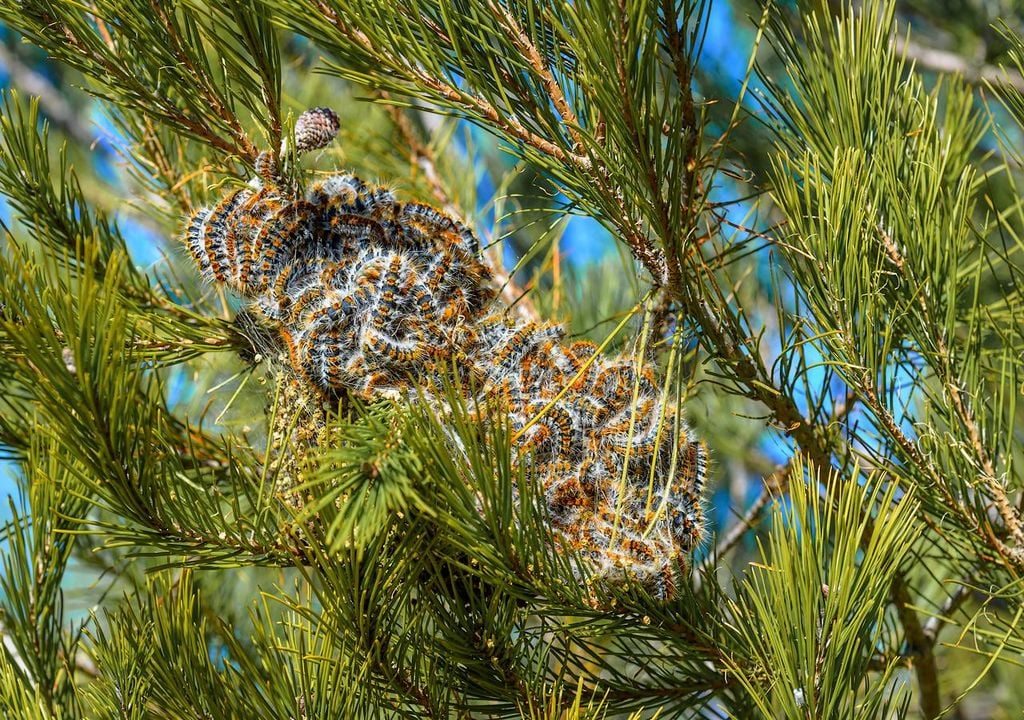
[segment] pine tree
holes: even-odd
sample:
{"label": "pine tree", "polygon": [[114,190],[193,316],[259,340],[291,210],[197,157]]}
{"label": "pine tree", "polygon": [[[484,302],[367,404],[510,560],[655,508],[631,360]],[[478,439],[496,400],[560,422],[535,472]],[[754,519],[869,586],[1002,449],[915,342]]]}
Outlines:
{"label": "pine tree", "polygon": [[[0,716],[16,718],[332,718],[1017,717],[1024,704],[1024,478],[1019,468],[1024,427],[1024,206],[1017,191],[1024,159],[1024,40],[1012,17],[955,34],[954,52],[927,49],[955,21],[913,2],[914,32],[886,1],[752,7],[747,73],[723,80],[706,65],[708,38],[722,31],[705,0],[225,0],[0,1],[10,88],[0,111],[0,190],[10,211],[0,247],[0,444],[18,479],[2,541]],[[562,235],[581,217],[617,250],[590,265],[573,261]],[[83,114],[98,106],[115,141],[94,143]],[[330,273],[344,275],[352,292],[332,295]]]}

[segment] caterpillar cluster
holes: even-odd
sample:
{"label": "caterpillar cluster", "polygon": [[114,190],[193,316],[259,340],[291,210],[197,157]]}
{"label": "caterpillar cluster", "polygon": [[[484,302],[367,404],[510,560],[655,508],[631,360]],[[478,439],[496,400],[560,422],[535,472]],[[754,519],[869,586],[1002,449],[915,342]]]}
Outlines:
{"label": "caterpillar cluster", "polygon": [[[565,544],[589,560],[597,577],[633,576],[664,594],[670,594],[675,576],[704,535],[700,496],[706,472],[706,451],[663,399],[651,370],[628,358],[595,357],[598,348],[589,342],[567,342],[559,325],[515,319],[496,300],[489,267],[480,259],[478,239],[466,226],[428,205],[398,201],[391,192],[346,174],[331,174],[298,197],[284,190],[271,155],[265,152],[257,163],[259,175],[249,186],[225,195],[216,205],[198,211],[188,224],[185,241],[203,277],[232,289],[280,330],[293,370],[308,386],[329,397],[345,393],[367,399],[410,397],[419,387],[442,387],[454,362],[470,387],[492,399],[507,413],[517,457],[530,457],[541,479],[554,528]],[[303,114],[296,126],[296,151],[303,152],[328,144],[338,129],[337,117],[329,109],[316,108]]]}

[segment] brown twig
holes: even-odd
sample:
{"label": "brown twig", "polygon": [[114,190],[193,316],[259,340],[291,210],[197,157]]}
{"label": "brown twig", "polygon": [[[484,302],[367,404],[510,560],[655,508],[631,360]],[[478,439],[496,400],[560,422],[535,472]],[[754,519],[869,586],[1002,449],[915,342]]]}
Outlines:
{"label": "brown twig", "polygon": [[[629,18],[624,4],[620,2],[618,10],[618,21],[614,30],[619,34],[614,69],[622,102],[622,110],[635,152],[643,158],[644,140],[640,132],[631,90],[631,85],[626,73],[626,61],[623,54],[630,51],[627,44]],[[634,253],[648,268],[658,283],[667,287],[670,293],[679,294],[676,289],[682,284],[682,270],[675,256],[659,251],[655,270],[649,265],[654,259],[645,260],[634,248]],[[672,236],[667,207],[662,196],[662,183],[652,163],[644,162],[644,177],[651,199],[655,201],[659,236],[666,240]],[[654,248],[639,231],[640,223],[625,223],[634,236],[631,246],[635,245],[643,250],[644,255],[649,255]],[[616,191],[622,215],[624,220],[629,217],[621,200],[621,194]],[[638,241],[637,235],[641,235],[643,241]]]}
{"label": "brown twig", "polygon": [[793,398],[776,387],[773,378],[755,353],[748,354],[733,341],[734,337],[745,337],[741,330],[724,329],[721,316],[703,301],[687,291],[682,300],[682,305],[691,317],[696,319],[707,342],[714,348],[719,360],[731,366],[735,380],[745,388],[747,396],[763,404],[769,411],[775,424],[787,435],[792,437],[806,456],[819,468],[831,468],[834,441],[830,439],[828,428],[804,417]]}
{"label": "brown twig", "polygon": [[[709,555],[706,562],[712,562],[722,557],[738,544],[742,537],[760,521],[760,516],[772,498],[786,492],[790,482],[796,456],[792,456],[788,462],[763,478],[764,486],[758,497],[738,522],[719,538],[714,552]],[[835,405],[829,423],[839,422],[848,415],[857,399],[851,391],[843,401]]]}
{"label": "brown twig", "polygon": [[[740,520],[718,539],[714,552],[710,554],[705,564],[716,561],[729,552],[746,534],[750,530],[757,525],[761,518],[761,514],[773,497],[773,493],[766,487],[762,491]],[[787,464],[786,468],[791,467]]]}
{"label": "brown twig", "polygon": [[[695,103],[692,88],[692,71],[690,63],[684,52],[684,42],[679,25],[678,8],[674,0],[662,0],[662,8],[668,50],[681,99],[681,123],[683,131],[689,133],[683,151],[684,160],[689,173],[687,184],[689,208],[693,218],[698,212],[693,203],[694,193],[699,186],[699,194],[704,195],[696,154],[698,146],[698,123]],[[676,253],[670,253],[670,279],[678,282],[682,282],[683,272],[681,262]],[[698,247],[703,238],[692,244],[694,251]]]}
{"label": "brown twig", "polygon": [[84,650],[78,649],[75,653],[73,658],[75,671],[82,673],[90,678],[95,679],[100,677],[100,671],[92,657],[87,654]]}
{"label": "brown twig", "polygon": [[996,536],[988,525],[982,525],[959,498],[955,497],[943,480],[941,474],[922,454],[916,444],[905,435],[887,408],[878,397],[869,376],[865,373],[860,383],[860,388],[864,395],[864,401],[889,435],[913,464],[925,472],[934,485],[942,494],[945,502],[974,532],[987,541],[988,545],[1004,558],[1015,565],[1019,563],[1012,548],[1007,547],[1005,543]]}
{"label": "brown twig", "polygon": [[925,622],[922,632],[926,640],[934,645],[939,640],[939,634],[949,621],[950,616],[957,611],[971,595],[974,590],[969,584],[965,583],[958,587],[946,600],[939,611]]}
{"label": "brown twig", "polygon": [[547,63],[516,19],[510,14],[507,8],[491,0],[487,5],[499,20],[516,49],[527,59],[531,67],[540,79],[548,96],[574,143],[574,150],[582,166],[588,173],[592,164],[589,158],[581,154],[586,146],[580,130],[579,120],[570,107],[561,87],[552,74]]}
{"label": "brown twig", "polygon": [[423,172],[433,197],[446,213],[461,218],[462,214],[445,187],[437,170],[433,152],[420,138],[404,109],[394,104],[389,93],[378,89],[375,94],[380,100],[408,150],[410,162]]}
{"label": "brown twig", "polygon": [[919,694],[919,702],[922,714],[926,718],[938,718],[942,711],[938,675],[934,653],[934,644],[926,635],[916,612],[911,606],[912,602],[903,573],[897,572],[894,576],[892,584],[892,596],[895,607],[906,636],[907,655],[913,658],[913,665],[918,682]]}
{"label": "brown twig", "polygon": [[97,28],[98,33],[106,46],[111,50],[115,50],[115,43],[107,25],[103,19],[96,10],[95,3],[89,1],[88,5],[92,10],[92,16]]}

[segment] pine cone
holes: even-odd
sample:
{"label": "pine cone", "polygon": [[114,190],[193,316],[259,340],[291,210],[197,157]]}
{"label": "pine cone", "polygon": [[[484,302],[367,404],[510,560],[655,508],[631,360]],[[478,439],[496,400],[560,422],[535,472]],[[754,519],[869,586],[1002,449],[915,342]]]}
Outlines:
{"label": "pine cone", "polygon": [[332,110],[325,107],[316,107],[302,113],[296,122],[295,133],[296,152],[300,154],[324,147],[334,140],[340,128],[339,116]]}

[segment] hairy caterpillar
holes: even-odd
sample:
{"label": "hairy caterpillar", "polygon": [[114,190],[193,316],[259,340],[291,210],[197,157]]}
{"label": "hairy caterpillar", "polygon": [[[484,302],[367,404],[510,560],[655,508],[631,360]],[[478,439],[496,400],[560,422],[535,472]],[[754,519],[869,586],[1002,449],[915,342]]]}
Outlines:
{"label": "hairy caterpillar", "polygon": [[[273,157],[264,152],[257,163],[259,176],[247,187],[225,195],[215,206],[197,211],[188,224],[184,240],[202,276],[233,290],[279,329],[293,370],[305,384],[328,396],[346,392],[367,399],[409,397],[417,386],[443,383],[446,369],[454,359],[464,374],[500,402],[517,437],[514,449],[518,456],[530,455],[541,477],[552,522],[563,543],[587,558],[598,577],[634,576],[666,596],[705,531],[700,498],[707,471],[706,450],[663,400],[651,368],[638,368],[632,359],[595,357],[597,348],[590,342],[566,342],[560,326],[514,319],[496,300],[489,267],[479,258],[479,241],[468,227],[431,206],[398,200],[391,192],[346,174],[331,174],[297,198],[282,188]],[[331,142],[340,125],[332,110],[318,107],[303,114],[296,125],[296,150],[303,153]]]}

